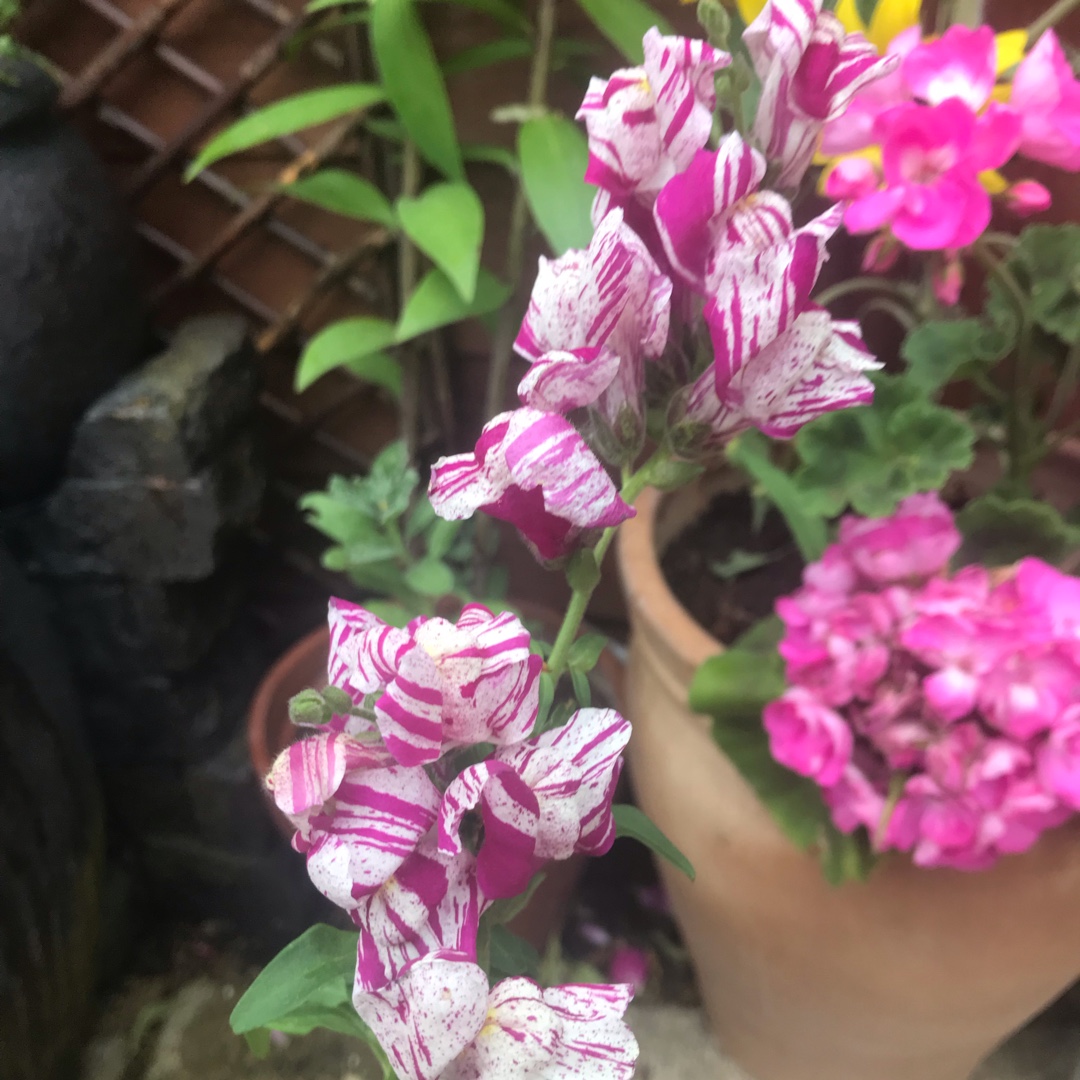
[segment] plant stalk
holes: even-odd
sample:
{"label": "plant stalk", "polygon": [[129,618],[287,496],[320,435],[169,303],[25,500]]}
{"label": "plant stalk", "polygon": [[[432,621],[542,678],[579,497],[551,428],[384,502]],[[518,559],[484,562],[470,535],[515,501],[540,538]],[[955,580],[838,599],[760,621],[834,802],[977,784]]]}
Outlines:
{"label": "plant stalk", "polygon": [[870,275],[861,275],[838,283],[825,289],[815,297],[815,302],[821,306],[826,307],[834,301],[850,294],[861,292],[877,292],[901,302],[914,312],[912,293],[910,288],[901,283]]}
{"label": "plant stalk", "polygon": [[[402,369],[401,422],[402,433],[411,460],[415,458],[419,439],[419,357],[414,345],[403,346],[400,353]],[[402,231],[399,242],[398,287],[399,297],[399,311],[403,309],[417,282],[419,265],[418,251],[412,241]],[[421,179],[421,163],[418,149],[412,140],[407,140],[403,147],[401,195],[410,199],[418,195]]]}
{"label": "plant stalk", "polygon": [[1028,26],[1027,31],[1029,47],[1046,30],[1056,25],[1080,5],[1080,0],[1059,0]]}

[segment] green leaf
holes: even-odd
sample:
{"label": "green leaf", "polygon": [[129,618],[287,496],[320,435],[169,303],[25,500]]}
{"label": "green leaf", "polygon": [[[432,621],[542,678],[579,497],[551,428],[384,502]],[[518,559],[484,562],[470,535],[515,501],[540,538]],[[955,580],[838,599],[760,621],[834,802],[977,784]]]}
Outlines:
{"label": "green leaf", "polygon": [[899,409],[890,419],[886,429],[896,464],[904,466],[909,488],[904,495],[919,491],[939,490],[953,472],[970,467],[974,458],[975,431],[969,421],[959,412],[927,402],[913,402]]}
{"label": "green leaf", "polygon": [[576,639],[571,646],[567,655],[567,664],[570,669],[588,673],[594,669],[605,649],[609,645],[609,640],[605,635],[592,633],[584,635]]}
{"label": "green leaf", "polygon": [[449,278],[462,300],[470,304],[475,297],[484,227],[484,210],[479,198],[468,183],[447,183],[432,185],[414,199],[402,198],[397,201],[397,212],[404,232]]}
{"label": "green leaf", "polygon": [[436,517],[427,535],[427,551],[430,556],[441,559],[448,554],[463,525],[462,521],[450,521]]}
{"label": "green leaf", "polygon": [[709,561],[708,566],[709,572],[724,581],[730,581],[742,575],[769,565],[776,557],[775,553],[746,551],[736,547],[725,559]]}
{"label": "green leaf", "polygon": [[588,676],[584,671],[577,669],[569,669],[570,676],[575,698],[579,707],[583,709],[590,708],[592,703],[591,687]]}
{"label": "green leaf", "polygon": [[326,1000],[318,996],[328,984],[344,984],[355,967],[358,934],[354,931],[344,931],[320,924],[311,928],[283,949],[263,970],[236,1004],[230,1017],[230,1025],[236,1034],[267,1027],[275,1027],[277,1022],[295,1012],[312,1000]]}
{"label": "green leaf", "polygon": [[928,321],[908,335],[901,349],[901,355],[908,364],[906,379],[926,395],[934,395],[949,382],[963,366],[982,359],[980,348],[985,326],[977,319],[970,318],[956,321]]}
{"label": "green leaf", "polygon": [[704,472],[704,466],[693,462],[658,456],[649,463],[647,476],[649,485],[663,491],[673,491],[685,486]]}
{"label": "green leaf", "polygon": [[591,209],[595,191],[584,179],[588,158],[587,140],[581,130],[565,117],[551,114],[523,122],[518,132],[518,152],[524,189],[535,221],[557,255],[576,248],[587,248],[593,232]]}
{"label": "green leaf", "polygon": [[1073,224],[1031,225],[1021,233],[1019,242],[1009,257],[1008,266],[1030,293],[1033,316],[1043,328],[1071,345],[1080,339],[1080,226]]}
{"label": "green leaf", "polygon": [[264,1027],[243,1033],[252,1055],[259,1059],[263,1059],[268,1056],[270,1049],[270,1031]]}
{"label": "green leaf", "polygon": [[375,58],[387,96],[401,122],[423,156],[450,179],[464,180],[464,167],[447,90],[430,41],[412,0],[377,0],[372,10],[371,37]]}
{"label": "green leaf", "polygon": [[485,143],[472,143],[463,145],[462,150],[464,160],[469,163],[497,165],[516,178],[520,171],[518,159],[512,151],[504,147]]}
{"label": "green leaf", "polygon": [[367,180],[348,171],[328,168],[320,170],[281,188],[284,193],[291,197],[348,217],[375,222],[396,230],[398,224],[397,217],[392,206],[380,190]]}
{"label": "green leaf", "polygon": [[386,94],[381,86],[364,83],[346,83],[340,85],[309,91],[275,102],[247,115],[212,138],[185,171],[185,180],[190,180],[208,166],[224,157],[267,141],[333,120],[371,107],[385,100]]}
{"label": "green leaf", "polygon": [[373,0],[309,0],[309,2],[305,7],[305,11],[309,13],[315,13],[336,7],[343,6],[351,6],[358,5],[369,6]]}
{"label": "green leaf", "polygon": [[554,699],[555,685],[552,676],[546,671],[542,671],[538,680],[538,714],[534,730],[536,734],[546,730]]}
{"label": "green leaf", "polygon": [[612,811],[616,825],[616,835],[620,837],[629,837],[637,840],[669,862],[684,873],[692,882],[696,876],[693,867],[687,858],[638,807],[627,804],[613,804]]}
{"label": "green leaf", "polygon": [[411,466],[407,445],[404,440],[400,439],[387,445],[373,461],[368,476],[357,485],[356,491],[380,523],[384,525],[405,513],[414,492],[419,483],[419,473]]}
{"label": "green leaf", "polygon": [[483,918],[490,926],[501,925],[509,922],[513,919],[528,905],[536,891],[547,875],[543,872],[539,872],[532,877],[525,891],[517,896],[495,900],[484,913]]}
{"label": "green leaf", "polygon": [[408,609],[399,603],[389,601],[364,599],[364,608],[384,622],[394,627],[403,628],[415,617],[416,612]]}
{"label": "green leaf", "polygon": [[450,568],[439,559],[428,557],[414,564],[406,570],[404,577],[405,583],[422,596],[439,597],[450,594],[454,587],[454,575]]}
{"label": "green leaf", "polygon": [[1007,499],[995,494],[986,494],[969,502],[956,516],[956,522],[965,540],[956,558],[958,564],[979,563],[991,566],[1006,566],[1028,555],[1056,565],[1080,547],[1080,529],[1066,521],[1056,509],[1047,503],[1023,498]]}
{"label": "green leaf", "polygon": [[664,35],[674,33],[669,23],[643,0],[578,0],[579,5],[608,40],[612,42],[632,64],[641,64],[643,60],[642,40],[647,30],[656,25]]}
{"label": "green leaf", "polygon": [[869,27],[874,13],[877,6],[878,0],[855,0],[856,10],[865,27]]}
{"label": "green leaf", "polygon": [[482,268],[478,276],[476,294],[471,304],[464,302],[452,283],[440,269],[433,269],[424,276],[406,303],[396,331],[396,340],[400,343],[440,327],[494,311],[504,303],[508,295],[507,287]]}
{"label": "green leaf", "polygon": [[774,465],[769,458],[769,445],[766,439],[757,432],[749,431],[730,442],[727,452],[729,460],[744,469],[765,492],[781,512],[806,562],[811,562],[819,559],[827,544],[827,533],[825,521],[807,510],[800,491],[789,475]]}
{"label": "green leaf", "polygon": [[443,63],[442,68],[444,75],[453,75],[514,60],[530,57],[534,49],[532,41],[527,38],[526,37],[503,38],[466,48],[455,54]]}
{"label": "green leaf", "polygon": [[[441,519],[437,518],[426,492],[422,492],[416,501],[405,523],[404,530],[404,536],[406,540],[411,541],[425,532]],[[446,552],[441,552],[439,557]]]}
{"label": "green leaf", "polygon": [[599,582],[601,574],[594,552],[588,548],[582,548],[572,556],[566,570],[567,581],[571,588],[580,593],[591,592]]}
{"label": "green leaf", "polygon": [[783,662],[775,649],[754,651],[733,647],[703,663],[694,675],[689,692],[689,702],[694,711],[716,716],[737,716],[742,722],[759,718],[763,706],[781,696],[786,688]]}
{"label": "green leaf", "polygon": [[[395,327],[387,320],[366,316],[341,320],[326,327],[311,339],[300,358],[295,377],[295,387],[298,392],[302,391],[323,375],[337,367],[348,365],[362,377],[366,377],[361,362],[395,342]],[[369,368],[373,380],[400,395],[400,369],[395,376],[391,375],[389,365],[376,363]]]}
{"label": "green leaf", "polygon": [[506,978],[525,976],[535,979],[539,975],[540,958],[535,948],[501,924],[495,924],[490,930],[489,974],[493,982]]}

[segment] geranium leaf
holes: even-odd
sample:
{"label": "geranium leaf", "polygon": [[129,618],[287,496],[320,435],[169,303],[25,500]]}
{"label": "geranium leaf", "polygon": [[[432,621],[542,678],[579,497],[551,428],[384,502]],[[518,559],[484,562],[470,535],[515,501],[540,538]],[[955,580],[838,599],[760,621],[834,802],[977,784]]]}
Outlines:
{"label": "geranium leaf", "polygon": [[1009,258],[1009,265],[1030,295],[1034,317],[1043,328],[1070,344],[1080,340],[1080,226],[1072,224],[1030,226],[1021,233],[1019,242]]}
{"label": "geranium leaf", "polygon": [[1036,557],[1052,564],[1059,563],[1068,555],[1080,548],[1080,528],[1067,522],[1056,509],[1047,503],[1028,499],[1007,499],[992,493],[973,499],[957,514],[956,522],[964,538],[963,546],[957,556],[958,564],[979,563],[992,566],[1008,565],[1024,557]]}
{"label": "geranium leaf", "polygon": [[907,336],[900,353],[908,365],[905,379],[928,395],[934,395],[951,380],[963,366],[982,359],[980,345],[986,329],[977,318],[951,321],[938,320],[926,322]]}
{"label": "geranium leaf", "polygon": [[484,228],[484,211],[480,200],[469,184],[455,182],[432,185],[416,198],[400,198],[397,203],[397,211],[403,229],[412,241],[446,274],[463,300],[470,304],[475,296]]}
{"label": "geranium leaf", "polygon": [[386,92],[379,85],[364,83],[346,83],[339,85],[305,92],[273,103],[245,116],[211,139],[185,171],[185,180],[190,180],[205,168],[224,157],[278,137],[321,124],[370,107],[386,100]]}
{"label": "geranium leaf", "polygon": [[616,836],[634,838],[665,859],[682,872],[693,882],[696,876],[694,868],[688,859],[645,813],[635,806],[627,804],[614,804],[612,810],[616,825]]}

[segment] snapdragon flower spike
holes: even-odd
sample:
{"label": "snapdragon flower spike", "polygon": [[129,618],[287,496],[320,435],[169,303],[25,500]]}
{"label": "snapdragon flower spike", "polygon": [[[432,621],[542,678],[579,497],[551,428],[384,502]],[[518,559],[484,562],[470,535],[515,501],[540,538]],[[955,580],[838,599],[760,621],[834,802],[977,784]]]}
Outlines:
{"label": "snapdragon flower spike", "polygon": [[696,151],[704,147],[711,133],[716,100],[713,74],[731,63],[731,57],[701,40],[664,36],[654,27],[643,38],[644,64],[640,67],[616,71],[608,81],[593,77],[576,119],[584,121],[589,135],[589,160],[585,180],[621,199],[638,198],[649,203],[667,180],[686,167]]}
{"label": "snapdragon flower spike", "polygon": [[412,962],[432,952],[449,949],[475,961],[479,918],[492,902],[479,888],[475,858],[467,851],[447,858],[437,850],[437,831],[433,829],[422,839],[416,850],[380,888],[359,899],[349,914],[359,931],[355,985],[356,993],[380,989],[398,977]]}
{"label": "snapdragon flower spike", "polygon": [[752,133],[771,163],[779,165],[777,186],[790,189],[798,185],[811,163],[824,125],[840,117],[858,91],[892,71],[900,61],[898,57],[879,57],[875,48],[860,34],[848,34],[835,14],[822,11],[822,0],[771,0],[742,36],[763,87]]}
{"label": "snapdragon flower spike", "polygon": [[522,404],[542,411],[563,414],[594,404],[616,379],[620,366],[620,356],[607,346],[594,346],[570,350],[553,350],[545,353],[534,361],[519,385],[518,392]]}
{"label": "snapdragon flower spike", "polygon": [[631,1080],[638,1052],[637,1043],[622,1019],[633,992],[629,986],[565,986],[542,989],[529,978],[504,979],[489,990],[484,970],[460,954],[444,950],[417,961],[394,983],[379,992],[354,994],[354,1006],[380,1042],[401,1080],[507,1080],[518,1076],[537,1080]]}
{"label": "snapdragon flower spike", "polygon": [[366,623],[357,622],[352,634],[343,634],[337,651],[344,657],[345,683],[359,699],[375,694],[374,713],[379,731],[394,759],[405,765],[422,765],[436,760],[448,748],[482,742],[515,743],[526,737],[534,724],[538,707],[541,659],[530,653],[530,637],[518,618],[510,612],[494,615],[482,605],[468,604],[454,624],[443,618],[418,618],[403,629],[389,627],[373,617]]}
{"label": "snapdragon flower spike", "polygon": [[574,714],[566,725],[527,742],[498,750],[490,759],[466,769],[447,787],[440,812],[439,851],[450,857],[462,852],[460,830],[465,815],[479,805],[484,826],[484,839],[478,855],[478,876],[485,895],[505,898],[522,892],[533,874],[545,861],[566,859],[576,852],[597,856],[609,850],[616,833],[610,804],[621,768],[621,754],[630,736],[630,725],[613,710],[583,709]]}
{"label": "snapdragon flower spike", "polygon": [[280,754],[266,781],[278,807],[298,826],[292,845],[306,855],[308,874],[319,891],[338,906],[350,911],[362,896],[381,887],[409,857],[435,821],[441,801],[440,793],[423,769],[400,767],[383,747],[360,745],[348,735],[330,730],[293,744]]}
{"label": "snapdragon flower spike", "polygon": [[577,431],[563,417],[528,407],[499,415],[485,425],[474,452],[440,459],[432,470],[428,496],[437,514],[452,521],[468,518],[478,510],[515,525],[536,556],[544,562],[561,562],[599,530],[616,525],[634,515],[634,510],[623,501],[608,474]]}

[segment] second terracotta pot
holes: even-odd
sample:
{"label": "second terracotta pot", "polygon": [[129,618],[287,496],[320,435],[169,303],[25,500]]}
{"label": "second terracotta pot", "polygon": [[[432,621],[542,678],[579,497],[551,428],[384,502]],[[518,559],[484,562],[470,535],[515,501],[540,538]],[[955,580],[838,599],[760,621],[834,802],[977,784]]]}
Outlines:
{"label": "second terracotta pot", "polygon": [[679,604],[662,577],[657,554],[704,509],[722,482],[686,489],[669,498],[647,490],[637,502],[637,516],[621,529],[620,560],[633,631],[625,694],[634,731],[627,754],[639,804],[694,863],[696,883],[661,863],[661,871],[695,964],[708,1015],[723,1048],[758,1080],[965,1080],[983,1056],[1080,976],[1080,829],[1074,823],[1050,833],[1028,854],[1006,858],[982,874],[919,869],[902,857],[889,858],[864,882],[833,888],[824,881],[815,857],[795,849],[709,734],[709,722],[689,709],[686,692],[696,667],[723,648]]}

